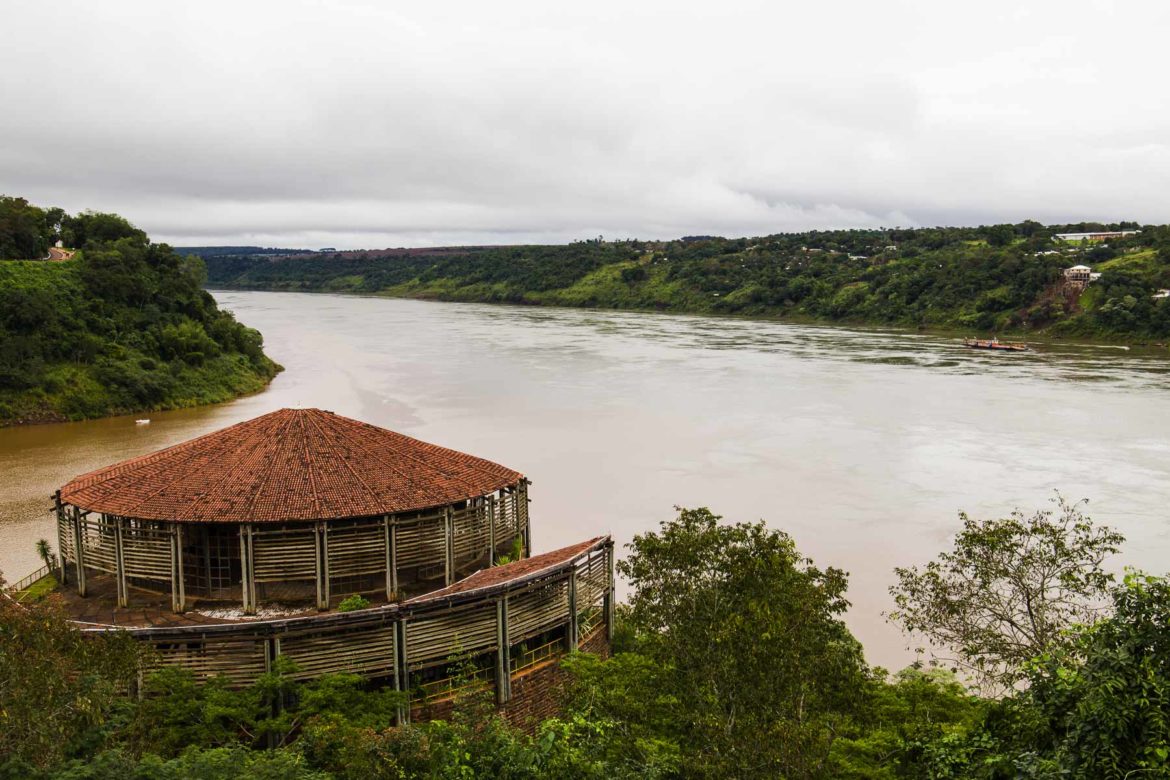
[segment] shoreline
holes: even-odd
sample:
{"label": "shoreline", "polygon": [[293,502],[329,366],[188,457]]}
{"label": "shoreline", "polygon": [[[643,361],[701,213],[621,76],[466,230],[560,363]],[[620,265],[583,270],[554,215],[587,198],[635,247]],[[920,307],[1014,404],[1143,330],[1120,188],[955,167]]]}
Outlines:
{"label": "shoreline", "polygon": [[1057,344],[1073,346],[1088,346],[1126,350],[1137,348],[1164,352],[1170,358],[1170,344],[1151,340],[1128,340],[1124,337],[1067,336],[1041,331],[1008,330],[987,334],[967,329],[944,326],[920,326],[907,323],[876,322],[864,320],[831,319],[802,314],[747,314],[654,308],[587,306],[578,306],[530,301],[501,301],[454,298],[426,295],[405,295],[382,291],[374,292],[350,292],[342,290],[316,290],[237,286],[231,287],[205,287],[209,293],[222,292],[258,292],[316,294],[361,298],[380,298],[458,304],[470,304],[584,311],[686,316],[761,322],[773,322],[905,333],[912,332],[927,336],[952,337],[958,339],[996,336],[1003,340],[1020,340],[1046,344]]}
{"label": "shoreline", "polygon": [[208,402],[166,404],[148,408],[126,409],[111,410],[110,414],[71,418],[49,410],[41,417],[13,419],[0,419],[0,429],[83,422],[98,420],[106,420],[148,413],[180,411],[186,409],[206,408],[234,402],[241,399],[258,395],[268,390],[275,378],[284,371],[284,367],[276,363],[276,370],[264,383],[262,387],[250,392],[241,393],[225,399]]}

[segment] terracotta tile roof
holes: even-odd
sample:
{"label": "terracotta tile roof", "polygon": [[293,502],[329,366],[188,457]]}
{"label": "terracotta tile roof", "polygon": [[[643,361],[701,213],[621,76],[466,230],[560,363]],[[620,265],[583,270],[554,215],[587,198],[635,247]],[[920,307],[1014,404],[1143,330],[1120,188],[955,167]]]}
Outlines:
{"label": "terracotta tile roof", "polygon": [[408,600],[403,604],[413,606],[508,584],[514,584],[565,568],[590,551],[601,548],[609,542],[609,536],[600,536],[592,539],[515,562],[481,570],[440,590],[434,591]]}
{"label": "terracotta tile roof", "polygon": [[61,489],[61,500],[84,509],[144,519],[202,522],[274,521],[349,518],[409,511],[446,505],[494,491],[523,479],[522,474],[495,463],[318,409],[282,409],[171,447],[78,476]]}

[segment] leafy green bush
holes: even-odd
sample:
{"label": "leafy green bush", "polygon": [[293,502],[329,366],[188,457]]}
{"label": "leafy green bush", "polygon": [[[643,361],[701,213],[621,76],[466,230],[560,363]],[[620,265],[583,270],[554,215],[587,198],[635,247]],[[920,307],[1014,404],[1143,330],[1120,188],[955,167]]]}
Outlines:
{"label": "leafy green bush", "polygon": [[337,607],[337,612],[345,612],[359,610],[369,607],[370,601],[359,594],[354,594],[341,601]]}

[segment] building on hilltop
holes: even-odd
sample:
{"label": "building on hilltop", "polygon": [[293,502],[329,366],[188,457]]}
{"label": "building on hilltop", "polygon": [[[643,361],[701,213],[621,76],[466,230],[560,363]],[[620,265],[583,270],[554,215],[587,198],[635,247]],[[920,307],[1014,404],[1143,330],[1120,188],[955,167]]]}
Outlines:
{"label": "building on hilltop", "polygon": [[[614,621],[613,543],[607,535],[532,556],[527,477],[504,466],[318,409],[283,409],[186,442],[77,477],[55,493],[60,594],[73,618],[85,632],[124,630],[155,648],[156,663],[181,666],[203,679],[225,674],[236,686],[252,683],[282,657],[291,659],[304,679],[330,672],[354,672],[409,692],[415,716],[425,717],[453,698],[457,686],[451,658],[460,653],[471,662],[476,680],[493,687],[504,714],[544,712],[541,704],[560,683],[555,658],[579,648],[607,654]],[[365,608],[339,611],[340,602],[358,593]]]}
{"label": "building on hilltop", "polygon": [[1131,235],[1139,234],[1142,231],[1136,230],[1121,230],[1117,231],[1104,231],[1054,234],[1054,239],[1066,242],[1076,243],[1083,242],[1100,242],[1115,239],[1124,238]]}

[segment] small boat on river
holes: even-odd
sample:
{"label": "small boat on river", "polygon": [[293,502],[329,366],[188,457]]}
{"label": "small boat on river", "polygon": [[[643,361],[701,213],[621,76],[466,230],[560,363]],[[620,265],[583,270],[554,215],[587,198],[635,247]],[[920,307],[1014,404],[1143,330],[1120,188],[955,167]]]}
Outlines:
{"label": "small boat on river", "polygon": [[974,339],[972,338],[964,339],[964,345],[971,348],[1005,351],[1026,351],[1030,348],[1024,343],[1014,342],[1000,342],[997,337],[990,339]]}

